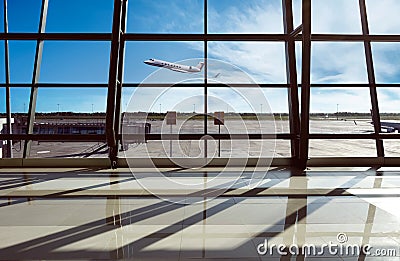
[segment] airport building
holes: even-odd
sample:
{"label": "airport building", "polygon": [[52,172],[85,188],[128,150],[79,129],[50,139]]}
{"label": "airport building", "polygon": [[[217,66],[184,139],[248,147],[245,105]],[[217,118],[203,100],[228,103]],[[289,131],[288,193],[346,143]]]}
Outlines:
{"label": "airport building", "polygon": [[22,1],[3,0],[0,4],[0,213],[0,260],[330,260],[400,260],[400,212],[397,207],[400,195],[400,65],[400,2],[393,0],[263,0],[236,1],[214,0],[104,0],[64,1],[48,0]]}

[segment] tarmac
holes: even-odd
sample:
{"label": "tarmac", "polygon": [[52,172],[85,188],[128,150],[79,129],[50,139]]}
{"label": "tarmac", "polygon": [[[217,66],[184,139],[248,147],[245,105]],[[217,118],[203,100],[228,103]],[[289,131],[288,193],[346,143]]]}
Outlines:
{"label": "tarmac", "polygon": [[[220,140],[208,140],[207,145],[207,157],[290,157],[290,140]],[[118,152],[120,157],[188,157],[193,158],[204,157],[205,141],[192,140],[174,141],[166,140],[162,141],[147,141],[147,143],[130,143],[127,150]],[[30,157],[35,158],[49,158],[66,157],[71,158],[94,157],[98,158],[107,157],[107,147],[105,143],[97,142],[51,142],[33,141]],[[376,157],[376,146],[374,140],[318,140],[312,139],[310,142],[309,157],[341,157],[345,156],[352,157]],[[333,119],[310,120],[310,133],[319,133],[360,134],[373,132],[373,125],[366,119],[337,120]],[[244,121],[230,120],[221,126],[221,133],[233,133],[237,134],[250,133],[289,133],[289,122],[284,120],[259,122],[251,120]],[[165,125],[160,121],[151,121],[151,133],[203,133],[204,122],[195,120],[183,121],[178,120],[177,125]],[[396,140],[384,140],[385,155],[395,157],[400,155],[400,143]],[[18,141],[14,146],[14,158],[22,157],[22,146]],[[218,133],[218,126],[214,125],[212,120],[208,122],[208,133]]]}

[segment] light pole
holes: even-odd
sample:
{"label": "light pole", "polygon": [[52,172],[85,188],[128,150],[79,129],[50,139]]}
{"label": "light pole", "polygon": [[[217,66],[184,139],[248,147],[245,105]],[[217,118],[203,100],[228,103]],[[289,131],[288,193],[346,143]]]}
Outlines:
{"label": "light pole", "polygon": [[338,112],[339,104],[337,104],[337,121],[338,119]]}
{"label": "light pole", "polygon": [[161,113],[161,108],[162,104],[161,103],[159,104],[160,108],[160,115]]}
{"label": "light pole", "polygon": [[92,105],[92,115],[94,112],[94,104],[92,102],[91,107]]}
{"label": "light pole", "polygon": [[194,110],[193,108],[193,113],[197,112],[196,111],[196,104],[193,104]]}
{"label": "light pole", "polygon": [[57,104],[58,110],[58,114],[60,111],[60,104]]}

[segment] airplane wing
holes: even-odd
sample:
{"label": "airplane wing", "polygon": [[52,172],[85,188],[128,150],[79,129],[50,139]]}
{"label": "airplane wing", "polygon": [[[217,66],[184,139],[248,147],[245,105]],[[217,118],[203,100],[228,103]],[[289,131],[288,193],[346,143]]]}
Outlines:
{"label": "airplane wing", "polygon": [[182,73],[187,73],[189,72],[184,70],[173,68],[168,68],[171,70]]}

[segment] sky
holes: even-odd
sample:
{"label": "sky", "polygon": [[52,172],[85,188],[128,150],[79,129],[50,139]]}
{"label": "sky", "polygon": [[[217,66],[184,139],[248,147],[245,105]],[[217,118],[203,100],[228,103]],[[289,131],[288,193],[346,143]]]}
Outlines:
{"label": "sky", "polygon": [[[208,42],[208,57],[216,62],[209,64],[209,79],[217,73],[221,73],[215,81],[229,84],[235,82],[286,83],[284,43],[276,42],[257,43],[253,42]],[[40,83],[107,83],[109,66],[110,42],[103,42],[45,41],[40,77]],[[129,0],[128,8],[127,31],[131,33],[204,33],[203,10],[203,0]],[[208,0],[208,33],[283,33],[281,0]],[[124,77],[124,83],[187,81],[189,76],[184,77],[178,73],[146,65],[142,62],[150,57],[193,65],[205,56],[203,42],[127,42],[126,47]],[[367,83],[367,76],[363,43],[316,42],[312,44],[311,83]],[[50,0],[46,28],[46,32],[112,32],[113,0]],[[37,101],[37,112],[65,111],[84,112],[106,112],[107,88],[40,88]],[[361,34],[358,0],[312,0],[312,33],[334,33]],[[370,106],[369,88],[339,88],[313,88],[311,92],[311,112],[333,113],[337,110],[353,112],[369,112]],[[366,0],[369,24],[371,34],[400,34],[400,29],[400,0]],[[148,110],[164,111],[178,108],[182,111],[201,111],[203,104],[203,88],[170,88],[161,92]],[[372,43],[372,49],[377,83],[400,83],[400,43]],[[11,83],[31,83],[36,41],[9,41]],[[41,0],[8,0],[9,32],[37,32]],[[209,110],[225,110],[248,111],[249,107],[238,101],[238,90],[226,88],[222,89],[210,88]],[[255,100],[251,110],[258,112],[269,109],[277,114],[288,112],[287,90],[280,88],[263,89],[266,101]],[[378,88],[380,112],[400,112],[400,88]],[[11,88],[12,112],[28,111],[30,88]],[[137,102],[140,93],[132,87],[123,90],[123,107],[124,111],[132,101],[138,110],[147,110]],[[301,0],[294,0],[293,8],[295,27],[301,23]],[[301,42],[296,45],[298,81],[301,82]],[[0,112],[5,112],[5,89],[0,87]],[[0,62],[0,82],[5,83],[4,62]],[[4,61],[4,41],[0,41],[0,61]],[[191,75],[191,82],[202,82],[201,75]],[[248,94],[257,92],[256,88],[248,89]],[[0,29],[4,28],[1,18]]]}

